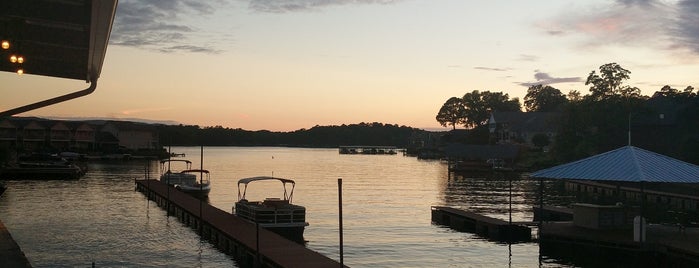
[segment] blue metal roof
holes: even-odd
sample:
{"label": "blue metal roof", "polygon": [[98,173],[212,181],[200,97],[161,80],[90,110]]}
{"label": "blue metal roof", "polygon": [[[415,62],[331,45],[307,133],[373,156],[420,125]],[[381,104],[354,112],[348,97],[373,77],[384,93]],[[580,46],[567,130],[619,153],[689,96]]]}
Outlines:
{"label": "blue metal roof", "polygon": [[663,182],[686,183],[699,183],[699,166],[685,162],[666,156],[632,146],[626,146],[614,150],[569,163],[534,172],[529,177],[537,178],[613,181],[636,182]]}

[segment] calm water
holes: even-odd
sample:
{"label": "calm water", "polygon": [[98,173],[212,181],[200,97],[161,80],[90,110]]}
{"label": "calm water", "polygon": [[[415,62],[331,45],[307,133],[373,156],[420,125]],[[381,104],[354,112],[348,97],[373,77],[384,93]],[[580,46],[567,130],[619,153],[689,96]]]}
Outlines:
{"label": "calm water", "polygon": [[[307,207],[307,219],[310,224],[305,233],[307,247],[339,261],[338,210],[338,178],[343,178],[344,262],[352,267],[569,267],[553,259],[539,256],[539,246],[534,243],[505,244],[488,241],[469,233],[461,233],[431,223],[430,205],[444,205],[473,210],[505,220],[509,219],[509,180],[503,177],[485,178],[449,177],[444,163],[437,161],[423,161],[400,155],[340,155],[336,149],[316,149],[261,147],[206,147],[202,166],[212,172],[212,187],[208,202],[228,212],[237,198],[237,180],[245,177],[270,175],[295,179],[297,183],[293,202]],[[7,183],[9,188],[0,199],[0,217],[35,267],[87,267],[94,261],[97,266],[162,267],[235,267],[235,261],[199,238],[194,231],[170,217],[134,189],[134,178],[144,178],[147,163],[139,161],[122,162],[92,162],[87,175],[78,181],[11,181]],[[513,221],[531,221],[531,206],[536,204],[537,183],[516,178],[513,182],[512,207]],[[281,196],[280,184],[270,182],[252,183],[246,196],[251,200]],[[200,165],[200,147],[178,147],[170,149],[177,153],[185,153],[197,169]],[[157,162],[149,162],[150,176],[157,178],[159,168]],[[552,197],[547,204],[557,201]]]}

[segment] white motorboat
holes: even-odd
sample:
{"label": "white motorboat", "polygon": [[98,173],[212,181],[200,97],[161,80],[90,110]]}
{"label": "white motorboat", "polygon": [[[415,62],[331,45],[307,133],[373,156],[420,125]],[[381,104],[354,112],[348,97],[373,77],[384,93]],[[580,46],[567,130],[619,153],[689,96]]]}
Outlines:
{"label": "white motorboat", "polygon": [[[165,183],[181,191],[198,196],[207,196],[211,189],[210,180],[210,173],[208,170],[200,169],[191,169],[191,161],[182,159],[168,159],[161,161],[161,172],[160,181]],[[185,169],[178,171],[173,171],[172,167],[174,163],[179,163],[178,165],[184,165]]]}

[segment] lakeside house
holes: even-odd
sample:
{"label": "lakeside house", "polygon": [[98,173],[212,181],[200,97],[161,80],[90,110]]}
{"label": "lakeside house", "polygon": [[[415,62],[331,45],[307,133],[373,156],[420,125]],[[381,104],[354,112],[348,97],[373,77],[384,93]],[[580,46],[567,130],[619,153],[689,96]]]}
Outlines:
{"label": "lakeside house", "polygon": [[53,120],[31,117],[8,117],[0,120],[0,147],[9,150],[28,152],[47,151],[59,152],[64,151],[72,151],[84,153],[98,152],[111,153],[122,151],[157,150],[159,146],[159,133],[155,126],[143,123],[116,121],[75,121]]}
{"label": "lakeside house", "polygon": [[524,145],[532,148],[536,147],[533,141],[534,137],[538,135],[545,135],[549,140],[549,144],[553,143],[557,133],[557,125],[556,121],[560,113],[546,112],[498,112],[496,111],[491,114],[487,124],[491,134],[494,139],[496,144],[513,144]]}

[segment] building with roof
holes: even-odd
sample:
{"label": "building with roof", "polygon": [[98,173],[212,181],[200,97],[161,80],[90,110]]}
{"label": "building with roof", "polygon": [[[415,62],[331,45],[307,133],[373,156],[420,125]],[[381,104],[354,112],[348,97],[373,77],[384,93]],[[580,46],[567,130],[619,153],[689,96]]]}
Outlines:
{"label": "building with roof", "polygon": [[529,147],[536,147],[532,139],[537,135],[545,135],[551,144],[555,138],[557,131],[557,123],[558,113],[546,112],[500,112],[496,111],[491,114],[487,124],[492,137],[497,144],[514,144],[525,145]]}

